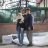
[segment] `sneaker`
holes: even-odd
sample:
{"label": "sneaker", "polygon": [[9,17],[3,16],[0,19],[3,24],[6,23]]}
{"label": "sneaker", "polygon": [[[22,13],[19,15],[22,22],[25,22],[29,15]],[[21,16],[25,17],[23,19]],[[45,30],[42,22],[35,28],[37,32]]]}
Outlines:
{"label": "sneaker", "polygon": [[18,46],[22,46],[24,44],[18,44]]}
{"label": "sneaker", "polygon": [[27,46],[34,46],[32,44],[28,44]]}

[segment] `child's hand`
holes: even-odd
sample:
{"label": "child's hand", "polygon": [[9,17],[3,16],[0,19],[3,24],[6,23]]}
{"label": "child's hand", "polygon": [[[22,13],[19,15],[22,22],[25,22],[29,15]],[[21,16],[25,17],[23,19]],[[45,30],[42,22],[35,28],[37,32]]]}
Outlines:
{"label": "child's hand", "polygon": [[18,22],[21,23],[23,22]]}

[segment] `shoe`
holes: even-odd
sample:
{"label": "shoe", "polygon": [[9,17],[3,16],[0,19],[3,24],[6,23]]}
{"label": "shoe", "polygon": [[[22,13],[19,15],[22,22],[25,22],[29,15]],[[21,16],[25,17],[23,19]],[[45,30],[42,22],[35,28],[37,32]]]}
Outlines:
{"label": "shoe", "polygon": [[32,44],[28,44],[27,46],[34,46]]}
{"label": "shoe", "polygon": [[24,44],[18,44],[18,46],[22,46]]}

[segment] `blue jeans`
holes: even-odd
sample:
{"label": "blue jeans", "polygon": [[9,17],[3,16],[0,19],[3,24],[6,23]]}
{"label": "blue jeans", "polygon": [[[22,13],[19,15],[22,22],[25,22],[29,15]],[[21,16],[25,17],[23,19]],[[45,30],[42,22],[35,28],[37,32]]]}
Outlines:
{"label": "blue jeans", "polygon": [[22,31],[20,26],[18,26],[17,29],[18,35],[19,43],[22,44],[23,42],[24,34],[24,30]]}

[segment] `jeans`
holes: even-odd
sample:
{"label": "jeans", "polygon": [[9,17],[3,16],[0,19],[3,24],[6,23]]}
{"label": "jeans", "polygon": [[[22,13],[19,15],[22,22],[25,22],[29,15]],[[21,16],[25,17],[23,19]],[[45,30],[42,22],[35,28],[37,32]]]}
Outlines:
{"label": "jeans", "polygon": [[22,44],[23,42],[24,35],[24,31],[20,29],[22,28],[19,26],[17,28],[18,35],[19,43]]}

